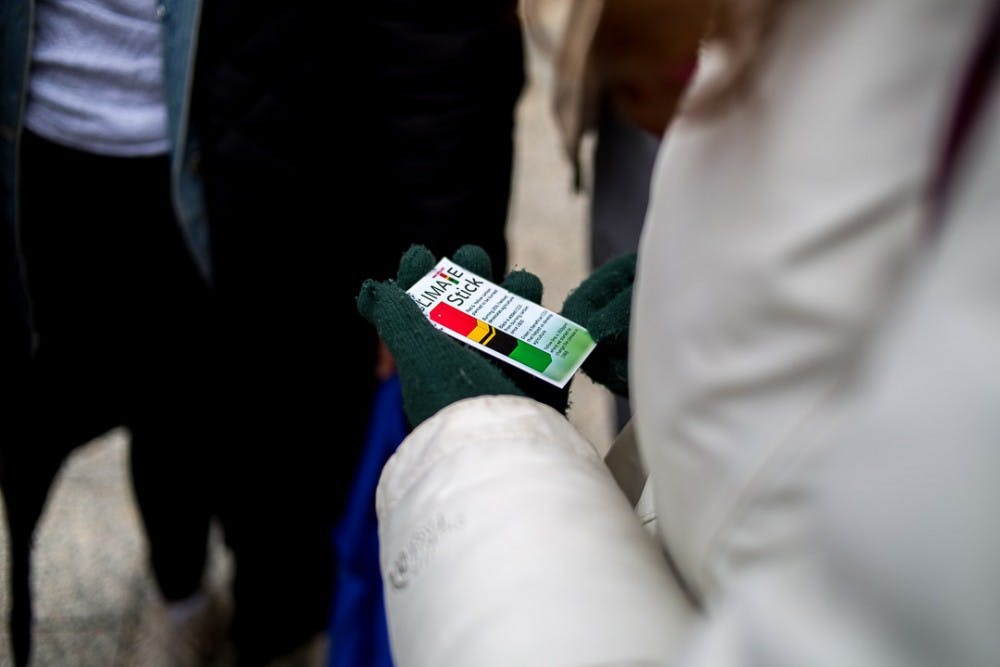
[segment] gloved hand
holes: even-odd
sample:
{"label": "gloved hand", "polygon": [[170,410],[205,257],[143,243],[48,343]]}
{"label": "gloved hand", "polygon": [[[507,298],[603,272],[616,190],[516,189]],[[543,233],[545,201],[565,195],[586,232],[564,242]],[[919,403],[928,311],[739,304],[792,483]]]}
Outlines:
{"label": "gloved hand", "polygon": [[629,253],[610,260],[595,271],[567,296],[561,315],[585,327],[598,345],[583,364],[582,370],[595,381],[605,386],[613,392],[622,396],[628,397],[628,347],[631,301],[636,268],[636,253]]}
{"label": "gloved hand", "polygon": [[[396,282],[367,280],[362,286],[357,301],[359,312],[375,326],[381,338],[393,354],[401,381],[404,409],[412,426],[417,425],[444,407],[461,399],[482,395],[528,395],[565,412],[568,392],[511,367],[509,376],[497,361],[462,344],[434,328],[405,291],[435,267],[435,258],[425,246],[413,245],[401,258]],[[485,251],[476,246],[466,245],[458,249],[452,258],[455,263],[482,277],[492,279],[491,261]],[[507,290],[537,303],[541,299],[542,285],[537,277],[525,271],[514,271],[500,284]]]}

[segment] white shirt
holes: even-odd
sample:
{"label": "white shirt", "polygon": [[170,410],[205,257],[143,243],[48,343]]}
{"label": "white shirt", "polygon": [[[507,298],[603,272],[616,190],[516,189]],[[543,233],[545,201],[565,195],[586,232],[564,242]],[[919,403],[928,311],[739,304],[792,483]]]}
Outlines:
{"label": "white shirt", "polygon": [[34,36],[25,120],[28,129],[56,143],[92,153],[117,156],[136,156],[162,154],[168,150],[167,121],[163,87],[162,34],[155,0],[39,0],[36,7]]}

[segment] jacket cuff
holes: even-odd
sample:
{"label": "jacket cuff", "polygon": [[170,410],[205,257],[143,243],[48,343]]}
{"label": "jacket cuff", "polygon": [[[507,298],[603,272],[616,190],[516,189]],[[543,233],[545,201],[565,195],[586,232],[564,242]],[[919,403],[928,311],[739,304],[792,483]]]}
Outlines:
{"label": "jacket cuff", "polygon": [[489,395],[464,399],[447,406],[419,425],[401,444],[383,468],[376,494],[376,512],[381,522],[419,478],[438,462],[464,447],[500,445],[511,441],[552,443],[574,454],[604,464],[592,444],[586,441],[564,416],[550,407],[527,397],[510,395]]}
{"label": "jacket cuff", "polygon": [[422,424],[404,442],[384,469],[377,494],[381,566],[390,640],[399,667],[485,667],[628,664],[667,657],[693,615],[654,541],[643,531],[631,507],[597,452],[560,413],[527,398],[488,395],[455,403]]}

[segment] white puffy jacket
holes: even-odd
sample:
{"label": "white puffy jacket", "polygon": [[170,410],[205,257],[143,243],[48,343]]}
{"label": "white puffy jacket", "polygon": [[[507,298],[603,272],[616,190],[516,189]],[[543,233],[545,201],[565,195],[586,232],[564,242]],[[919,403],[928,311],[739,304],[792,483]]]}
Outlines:
{"label": "white puffy jacket", "polygon": [[[661,151],[640,259],[632,332],[632,381],[639,436],[659,515],[659,542],[649,539],[596,453],[560,414],[522,397],[482,397],[450,405],[415,430],[384,469],[377,498],[391,641],[400,667],[692,664],[812,665],[982,664],[998,658],[1000,531],[990,512],[1000,504],[1000,427],[1000,256],[1000,129],[996,87],[959,175],[943,237],[931,257],[919,239],[927,184],[936,163],[942,133],[988,0],[806,0],[790,3],[750,97],[711,120],[680,120]],[[709,64],[694,85],[709,85],[714,74]]]}

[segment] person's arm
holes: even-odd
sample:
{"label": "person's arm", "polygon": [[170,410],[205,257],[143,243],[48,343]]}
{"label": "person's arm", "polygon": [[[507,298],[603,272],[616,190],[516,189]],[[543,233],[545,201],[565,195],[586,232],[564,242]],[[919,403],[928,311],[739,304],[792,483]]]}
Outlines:
{"label": "person's arm", "polygon": [[383,471],[377,495],[382,568],[390,636],[395,658],[400,667],[604,665],[653,664],[673,649],[694,616],[683,593],[677,587],[656,543],[643,529],[598,455],[561,414],[524,396],[482,396],[450,405],[420,425],[404,442]]}
{"label": "person's arm", "polygon": [[[687,600],[675,584],[655,542],[647,535],[601,459],[560,412],[524,395],[533,393],[486,358],[434,329],[404,290],[436,265],[428,249],[416,246],[404,255],[395,281],[365,281],[358,298],[358,310],[373,323],[397,361],[405,410],[415,429],[384,468],[377,495],[382,566],[392,647],[399,666],[620,665],[652,660],[664,654],[686,626],[690,615]],[[541,297],[541,283],[532,275],[516,271],[502,282],[507,289],[536,301]],[[485,277],[492,274],[483,250],[465,246],[455,252],[455,262]]]}
{"label": "person's arm", "polygon": [[876,665],[880,667],[995,664],[1000,652],[1000,525],[995,516],[1000,503],[1000,249],[1000,189],[1000,96],[995,93],[979,117],[984,121],[969,140],[969,155],[962,165],[936,240],[931,242],[911,288],[870,352],[868,364],[856,388],[844,425],[829,436],[814,451],[826,453],[805,464],[811,503],[801,560],[778,563],[764,571],[749,569],[714,607],[705,628],[681,664],[686,666]]}

